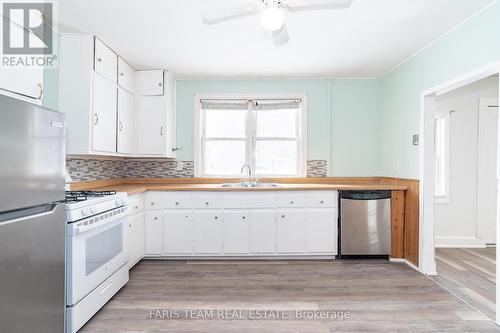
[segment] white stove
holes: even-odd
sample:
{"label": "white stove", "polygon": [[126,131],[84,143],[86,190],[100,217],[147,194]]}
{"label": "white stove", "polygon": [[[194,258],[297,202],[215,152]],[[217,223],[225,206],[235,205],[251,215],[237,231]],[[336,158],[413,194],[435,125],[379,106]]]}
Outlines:
{"label": "white stove", "polygon": [[66,267],[67,277],[67,332],[74,333],[86,323],[128,280],[128,274],[127,227],[127,194],[110,191],[97,192],[91,191],[75,191],[66,193],[67,251],[67,263]]}

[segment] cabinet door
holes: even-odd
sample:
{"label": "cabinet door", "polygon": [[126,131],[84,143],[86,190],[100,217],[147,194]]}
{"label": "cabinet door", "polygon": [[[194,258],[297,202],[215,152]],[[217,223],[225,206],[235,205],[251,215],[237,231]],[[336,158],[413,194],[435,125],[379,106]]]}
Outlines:
{"label": "cabinet door", "polygon": [[218,211],[214,212],[195,212],[194,221],[195,219],[195,254],[222,254],[223,250],[223,221],[221,212]]}
{"label": "cabinet door", "polygon": [[307,249],[309,253],[327,253],[335,255],[337,254],[337,232],[338,218],[336,209],[308,209],[306,217],[307,239]]}
{"label": "cabinet door", "polygon": [[135,71],[125,60],[120,57],[118,59],[118,85],[131,93],[135,92],[136,73]]}
{"label": "cabinet door", "polygon": [[193,225],[193,220],[191,211],[167,211],[165,214],[165,254],[170,255],[177,255],[181,254],[188,255],[193,253],[193,234],[194,230]]}
{"label": "cabinet door", "polygon": [[277,217],[278,233],[278,252],[283,253],[305,253],[305,210],[280,210]]}
{"label": "cabinet door", "polygon": [[[23,67],[16,67],[0,66],[0,94],[5,94],[12,97],[28,101],[34,103],[40,104],[43,97],[44,67],[40,66]],[[23,40],[25,32],[23,28],[22,15],[19,17],[20,21],[14,19],[12,24],[6,17],[0,15],[0,23],[4,27],[8,24],[11,30],[10,29],[11,46],[18,45],[24,45],[24,40]],[[30,39],[40,39],[31,32],[29,32]],[[8,56],[4,58],[8,60]]]}
{"label": "cabinet door", "polygon": [[145,213],[144,224],[144,247],[146,255],[162,255],[162,224],[161,211],[152,211]]}
{"label": "cabinet door", "polygon": [[149,96],[151,97],[139,97],[138,104],[138,155],[164,155],[166,150],[166,129],[165,125],[166,107],[165,99],[161,97]]}
{"label": "cabinet door", "polygon": [[93,96],[92,139],[92,149],[96,151],[109,152],[116,152],[116,131],[117,109],[117,88],[113,83],[99,75],[95,73],[94,78]]}
{"label": "cabinet door", "polygon": [[250,235],[250,251],[257,254],[262,253],[273,254],[276,250],[276,235],[275,212],[271,210],[264,210],[260,211],[250,211],[251,218]]}
{"label": "cabinet door", "polygon": [[223,241],[225,254],[248,254],[250,249],[249,243],[250,221],[250,215],[245,211],[226,211],[224,213],[224,239]]}
{"label": "cabinet door", "polygon": [[129,269],[133,267],[139,260],[141,260],[144,254],[144,213],[139,213],[129,217],[128,222],[128,238],[129,260]]}
{"label": "cabinet door", "polygon": [[164,93],[164,70],[147,70],[145,71],[138,71],[138,92],[140,96],[162,96]]}
{"label": "cabinet door", "polygon": [[116,84],[117,82],[117,72],[118,56],[107,46],[103,42],[97,38],[95,38],[94,63],[94,70],[101,75]]}
{"label": "cabinet door", "polygon": [[117,152],[124,154],[134,154],[134,145],[135,141],[134,130],[134,95],[128,92],[122,88],[118,88],[118,123],[117,146]]}

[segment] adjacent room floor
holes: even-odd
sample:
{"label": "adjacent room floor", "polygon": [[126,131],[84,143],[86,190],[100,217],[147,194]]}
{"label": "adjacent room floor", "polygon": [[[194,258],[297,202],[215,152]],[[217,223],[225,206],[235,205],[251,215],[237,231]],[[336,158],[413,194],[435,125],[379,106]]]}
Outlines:
{"label": "adjacent room floor", "polygon": [[436,250],[436,262],[438,275],[432,278],[438,283],[460,298],[492,319],[495,319],[495,306],[496,296],[495,292],[496,260],[496,247],[489,247],[484,249],[440,248]]}
{"label": "adjacent room floor", "polygon": [[[499,328],[490,320],[450,293],[433,281],[404,264],[381,261],[337,261],[194,262],[142,261],[130,273],[130,282],[83,328],[81,332],[274,332],[469,332],[500,332]],[[300,314],[312,315],[308,320],[301,318]],[[254,313],[253,320],[246,319],[250,313]],[[258,313],[269,318],[255,318]],[[183,312],[191,309],[205,311]],[[221,310],[243,310],[225,312]],[[322,314],[327,317],[313,317]]]}

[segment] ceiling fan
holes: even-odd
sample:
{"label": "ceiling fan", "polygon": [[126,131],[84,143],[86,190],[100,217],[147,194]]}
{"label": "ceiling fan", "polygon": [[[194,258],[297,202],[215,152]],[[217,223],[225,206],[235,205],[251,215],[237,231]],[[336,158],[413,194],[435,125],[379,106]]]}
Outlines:
{"label": "ceiling fan", "polygon": [[274,42],[277,46],[289,42],[289,37],[285,22],[285,11],[295,12],[296,11],[334,9],[342,9],[350,7],[353,0],[254,0],[246,5],[211,11],[203,13],[203,20],[205,24],[215,24],[250,15],[260,14],[260,21],[263,28],[272,33]]}

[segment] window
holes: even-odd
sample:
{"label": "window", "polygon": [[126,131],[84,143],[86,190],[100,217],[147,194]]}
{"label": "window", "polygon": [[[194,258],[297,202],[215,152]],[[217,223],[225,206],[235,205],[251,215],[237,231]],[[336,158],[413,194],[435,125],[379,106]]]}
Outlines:
{"label": "window", "polygon": [[435,119],[435,196],[435,203],[447,203],[449,195],[449,122],[449,112],[444,114],[438,114]]}
{"label": "window", "polygon": [[305,140],[303,98],[257,98],[234,99],[226,98],[197,98],[198,110],[198,130],[196,140],[197,150],[195,163],[196,175],[203,177],[241,177],[241,168],[246,163],[251,165],[256,177],[269,176],[277,176],[288,177],[301,176],[305,174]]}

